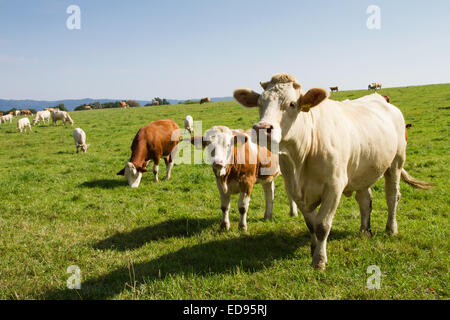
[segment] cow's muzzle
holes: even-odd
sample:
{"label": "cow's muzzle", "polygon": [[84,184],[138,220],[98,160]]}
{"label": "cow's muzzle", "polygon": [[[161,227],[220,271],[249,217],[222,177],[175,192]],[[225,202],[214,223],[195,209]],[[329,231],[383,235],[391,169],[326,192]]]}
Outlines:
{"label": "cow's muzzle", "polygon": [[253,130],[255,130],[258,136],[261,132],[263,132],[269,136],[271,135],[273,129],[273,125],[263,122],[259,123],[258,123],[253,126]]}

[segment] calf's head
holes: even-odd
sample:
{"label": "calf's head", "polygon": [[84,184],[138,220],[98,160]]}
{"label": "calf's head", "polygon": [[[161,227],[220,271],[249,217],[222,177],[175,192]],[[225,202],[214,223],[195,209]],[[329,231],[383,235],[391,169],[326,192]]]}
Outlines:
{"label": "calf's head", "polygon": [[128,183],[131,188],[137,188],[139,185],[142,177],[142,173],[147,171],[147,169],[143,168],[136,168],[134,164],[132,162],[128,162],[125,167],[125,168],[118,172],[117,175],[123,175],[127,179]]}
{"label": "calf's head", "polygon": [[309,112],[310,109],[318,105],[327,98],[329,94],[326,90],[319,88],[315,88],[311,89],[305,93],[303,93],[301,86],[296,80],[294,76],[286,74],[278,74],[273,76],[271,80],[267,82],[261,82],[260,84],[264,90],[263,94],[259,94],[249,89],[239,89],[234,91],[234,98],[245,107],[259,107],[259,111],[260,121],[253,126],[258,135],[265,134],[274,142],[279,143],[282,139],[284,135],[283,129],[283,124],[292,123],[297,117],[300,112]]}
{"label": "calf's head", "polygon": [[202,146],[208,148],[209,160],[211,165],[216,176],[226,176],[226,169],[227,165],[233,163],[234,159],[234,146],[248,141],[248,137],[244,134],[239,133],[224,126],[215,126],[205,132],[204,137],[191,137],[191,144],[197,145],[199,140],[202,139]]}

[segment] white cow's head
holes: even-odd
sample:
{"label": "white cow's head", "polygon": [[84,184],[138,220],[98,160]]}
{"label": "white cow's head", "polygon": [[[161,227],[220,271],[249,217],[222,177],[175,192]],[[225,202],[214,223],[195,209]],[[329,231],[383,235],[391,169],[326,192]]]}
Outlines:
{"label": "white cow's head", "polygon": [[86,153],[87,150],[90,145],[91,144],[83,144],[82,146],[81,144],[81,149],[83,153]]}
{"label": "white cow's head", "polygon": [[285,132],[297,117],[300,112],[308,112],[310,108],[315,107],[328,97],[328,92],[324,89],[318,88],[314,88],[305,93],[302,92],[301,86],[296,80],[294,76],[286,74],[278,74],[272,77],[271,81],[259,83],[265,91],[261,95],[249,89],[239,89],[234,92],[234,98],[241,104],[246,107],[259,107],[260,121],[252,127],[259,133],[261,130],[273,141],[278,143],[283,139]]}
{"label": "white cow's head", "polygon": [[191,137],[191,143],[196,145],[201,138],[203,148],[207,147],[208,150],[210,163],[216,176],[226,176],[226,166],[234,162],[234,147],[238,142],[245,143],[249,138],[244,134],[232,130],[225,126],[215,126],[206,131],[203,137]]}
{"label": "white cow's head", "polygon": [[128,162],[125,167],[125,168],[118,172],[117,175],[124,175],[128,182],[128,183],[131,188],[136,188],[139,186],[142,176],[142,172],[148,171],[144,168],[136,168],[134,164],[132,162]]}

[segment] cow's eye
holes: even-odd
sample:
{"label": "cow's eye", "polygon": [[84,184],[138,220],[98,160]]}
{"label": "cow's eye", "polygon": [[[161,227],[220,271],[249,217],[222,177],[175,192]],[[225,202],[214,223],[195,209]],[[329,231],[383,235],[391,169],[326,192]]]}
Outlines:
{"label": "cow's eye", "polygon": [[295,108],[296,104],[295,106],[295,102],[291,102],[289,106],[291,108]]}

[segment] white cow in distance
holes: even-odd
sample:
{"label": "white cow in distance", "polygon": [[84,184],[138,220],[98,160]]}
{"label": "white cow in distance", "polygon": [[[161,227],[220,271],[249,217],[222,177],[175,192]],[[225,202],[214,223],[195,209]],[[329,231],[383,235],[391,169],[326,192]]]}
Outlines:
{"label": "white cow in distance", "polygon": [[329,99],[327,90],[314,87],[305,93],[293,75],[277,74],[270,81],[260,83],[265,92],[259,94],[249,89],[239,89],[234,92],[235,99],[246,107],[259,107],[260,121],[253,126],[261,135],[271,138],[271,144],[278,144],[280,152],[280,168],[286,183],[286,190],[301,210],[311,235],[311,244],[313,265],[317,268],[324,269],[327,261],[326,245],[332,222],[342,194],[350,196],[355,192],[361,215],[361,232],[371,233],[370,224],[370,216],[372,208],[372,199],[371,186],[384,175],[388,217],[385,231],[390,234],[397,234],[396,208],[400,197],[400,179],[418,189],[430,188],[431,184],[414,179],[403,168],[406,156],[405,122],[401,111],[377,93],[347,102],[340,102]]}
{"label": "white cow in distance", "polygon": [[8,120],[11,124],[12,123],[13,117],[13,115],[9,114],[5,115],[0,117],[0,123],[6,123]]}
{"label": "white cow in distance", "polygon": [[81,148],[82,152],[85,153],[90,145],[91,144],[86,144],[86,133],[80,128],[76,128],[73,133],[73,135],[77,152],[78,154],[79,152],[79,148]]}
{"label": "white cow in distance", "polygon": [[26,128],[28,128],[30,132],[31,131],[32,131],[29,119],[27,118],[22,118],[18,120],[17,124],[17,128],[21,133],[24,129],[26,132]]}
{"label": "white cow in distance", "polygon": [[193,132],[193,120],[192,116],[188,115],[185,117],[184,124],[185,128],[191,135]]}
{"label": "white cow in distance", "polygon": [[53,122],[53,124],[57,124],[55,123],[59,120],[63,121],[64,126],[66,122],[68,122],[72,125],[74,123],[70,116],[68,112],[59,110],[60,109],[55,109],[51,114]]}
{"label": "white cow in distance", "polygon": [[50,123],[50,119],[51,115],[50,111],[43,110],[45,111],[39,111],[37,112],[33,121],[33,125],[35,125],[40,121],[42,121],[45,125],[45,121],[46,119],[48,124]]}

